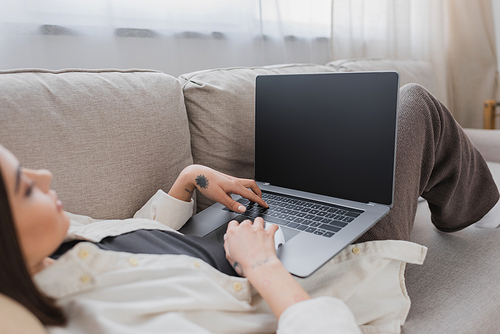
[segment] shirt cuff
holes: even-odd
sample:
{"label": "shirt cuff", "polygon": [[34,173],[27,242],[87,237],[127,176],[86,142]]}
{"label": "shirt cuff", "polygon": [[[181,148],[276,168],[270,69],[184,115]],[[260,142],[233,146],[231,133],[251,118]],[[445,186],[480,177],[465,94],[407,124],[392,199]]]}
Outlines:
{"label": "shirt cuff", "polygon": [[171,228],[176,230],[180,229],[193,214],[194,200],[187,202],[177,199],[169,195],[160,189],[134,216],[134,218],[143,218],[157,221]]}
{"label": "shirt cuff", "polygon": [[345,303],[339,299],[331,297],[319,297],[294,304],[286,309],[279,318],[277,334],[323,333],[362,334],[358,326],[352,313]]}

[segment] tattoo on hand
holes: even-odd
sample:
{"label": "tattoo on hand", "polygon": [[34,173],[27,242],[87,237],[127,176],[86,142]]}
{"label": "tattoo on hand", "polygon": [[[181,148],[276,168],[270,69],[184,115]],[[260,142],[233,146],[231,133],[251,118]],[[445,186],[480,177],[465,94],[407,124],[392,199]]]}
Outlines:
{"label": "tattoo on hand", "polygon": [[233,265],[233,267],[236,273],[241,276],[244,276],[243,269],[241,265],[237,262],[236,261]]}
{"label": "tattoo on hand", "polygon": [[269,258],[267,258],[263,260],[260,260],[256,262],[252,265],[252,269],[254,269],[264,264],[269,262]]}
{"label": "tattoo on hand", "polygon": [[194,188],[193,190],[190,190],[186,188],[185,191],[189,193],[190,194],[192,194],[194,192]]}
{"label": "tattoo on hand", "polygon": [[197,176],[195,180],[197,185],[201,188],[205,189],[208,188],[209,184],[209,181],[207,177],[201,174]]}

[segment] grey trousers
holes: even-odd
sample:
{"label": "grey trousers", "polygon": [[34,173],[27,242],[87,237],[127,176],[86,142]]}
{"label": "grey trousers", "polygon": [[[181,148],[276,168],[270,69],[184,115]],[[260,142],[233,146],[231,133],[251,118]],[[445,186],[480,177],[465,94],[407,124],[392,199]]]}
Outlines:
{"label": "grey trousers", "polygon": [[495,205],[499,198],[499,193],[484,159],[465,134],[446,107],[423,87],[416,84],[404,85],[400,90],[398,117],[394,205],[388,214],[355,242],[392,239],[399,240],[409,240],[417,208],[418,197],[421,196],[427,200],[431,213],[431,219],[436,228],[445,232],[453,232],[464,228],[479,220]]}

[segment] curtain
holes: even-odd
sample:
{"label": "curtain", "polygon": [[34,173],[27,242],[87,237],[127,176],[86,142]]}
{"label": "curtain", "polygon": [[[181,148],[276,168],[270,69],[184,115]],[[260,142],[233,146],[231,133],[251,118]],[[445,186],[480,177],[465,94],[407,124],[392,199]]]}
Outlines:
{"label": "curtain", "polygon": [[27,68],[147,68],[159,70],[174,76],[193,71],[220,67],[255,66],[283,63],[308,63],[325,64],[332,60],[351,58],[417,59],[431,61],[436,73],[438,97],[448,105],[461,125],[468,127],[482,127],[482,101],[495,97],[497,82],[496,51],[491,0],[231,0],[0,0],[0,69]]}
{"label": "curtain", "polygon": [[484,99],[494,99],[497,87],[497,61],[491,0],[333,0],[332,13],[332,55],[333,59],[360,58],[418,59],[432,62],[436,75],[438,96],[450,109],[459,123],[465,127],[482,127],[482,108]]}
{"label": "curtain", "polygon": [[497,52],[495,39],[491,0],[448,0],[449,22],[448,28],[449,34],[447,51],[446,55],[450,80],[448,87],[449,104],[458,122],[465,127],[482,128],[483,118],[483,104],[486,99],[495,99],[498,87]]}
{"label": "curtain", "polygon": [[135,67],[156,69],[175,76],[192,71],[220,67],[251,66],[293,62],[326,64],[330,59],[330,20],[331,0],[314,0],[310,1],[292,0],[73,0],[0,0],[0,69],[24,67],[40,67],[52,69],[77,67],[94,68],[113,67],[117,68]]}

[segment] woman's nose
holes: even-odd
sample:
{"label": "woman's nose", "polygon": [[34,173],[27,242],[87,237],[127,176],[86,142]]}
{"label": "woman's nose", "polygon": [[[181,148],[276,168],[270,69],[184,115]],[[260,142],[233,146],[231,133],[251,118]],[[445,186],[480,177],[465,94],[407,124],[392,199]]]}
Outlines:
{"label": "woman's nose", "polygon": [[48,192],[50,189],[50,185],[52,180],[53,174],[48,170],[41,169],[37,170],[35,170],[23,168],[23,173],[34,182],[37,187],[44,192]]}

